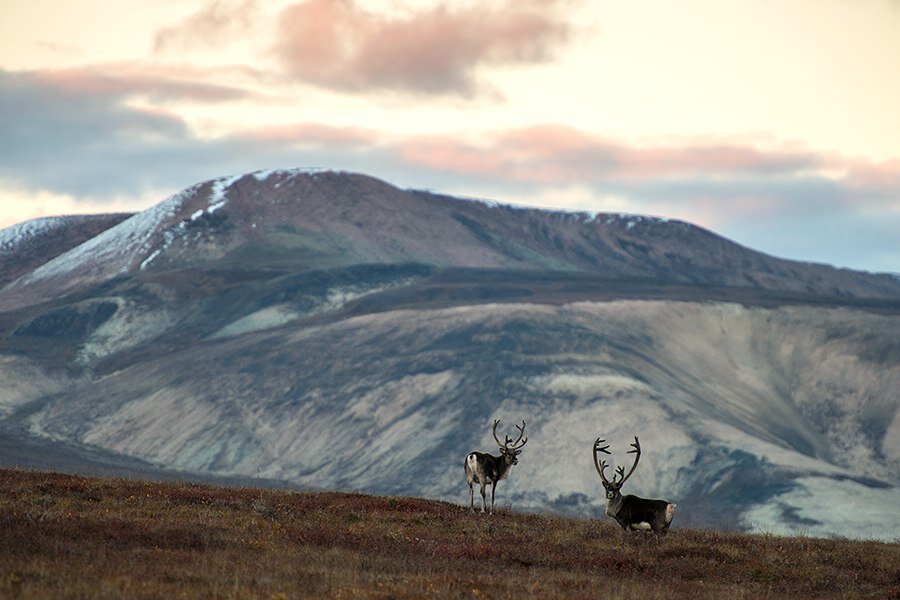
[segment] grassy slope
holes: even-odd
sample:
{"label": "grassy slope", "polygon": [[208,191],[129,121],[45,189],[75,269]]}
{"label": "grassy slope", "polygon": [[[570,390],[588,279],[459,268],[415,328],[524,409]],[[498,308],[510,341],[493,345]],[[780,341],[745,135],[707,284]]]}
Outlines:
{"label": "grassy slope", "polygon": [[319,494],[84,477],[17,470],[0,470],[0,597],[54,598],[65,597],[149,597],[292,598],[296,597],[455,598],[507,597],[630,598],[751,598],[900,597],[900,544],[734,534],[678,529],[677,515],[671,534],[660,543],[641,534],[626,536],[610,523],[504,512],[491,516],[470,514],[458,505],[427,500],[334,493]]}

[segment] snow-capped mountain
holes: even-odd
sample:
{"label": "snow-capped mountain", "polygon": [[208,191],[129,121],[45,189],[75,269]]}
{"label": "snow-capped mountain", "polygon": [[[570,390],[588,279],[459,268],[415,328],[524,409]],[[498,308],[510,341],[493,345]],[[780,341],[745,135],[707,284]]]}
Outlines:
{"label": "snow-capped mountain", "polygon": [[39,218],[0,230],[0,287],[22,275],[28,273],[50,260],[87,241],[130,216],[126,214],[109,214],[105,215],[77,215]]}
{"label": "snow-capped mountain", "polygon": [[0,293],[0,378],[0,435],[17,436],[57,457],[60,447],[109,465],[140,460],[159,468],[211,475],[262,477],[298,485],[468,500],[461,460],[469,450],[495,451],[489,424],[498,416],[509,429],[522,418],[528,422],[529,442],[510,479],[498,487],[498,501],[518,508],[600,516],[604,499],[589,453],[594,438],[603,435],[621,463],[633,435],[640,436],[645,455],[625,491],[678,502],[677,524],[894,539],[900,536],[900,411],[900,283],[894,278],[778,259],[748,249],[687,223],[629,215],[540,211],[405,190],[359,174],[279,169],[200,183],[18,274]]}
{"label": "snow-capped mountain", "polygon": [[655,282],[701,284],[853,298],[895,298],[900,285],[895,278],[778,259],[748,249],[688,223],[630,215],[533,210],[399,189],[367,176],[326,171],[278,170],[215,179],[189,187],[151,208],[133,216],[24,275],[9,288],[18,291],[33,289],[45,297],[141,270],[160,271],[214,263],[241,264],[243,249],[266,253],[270,264],[296,269],[329,268],[337,265],[417,263],[432,266],[579,272],[609,279],[623,278]]}

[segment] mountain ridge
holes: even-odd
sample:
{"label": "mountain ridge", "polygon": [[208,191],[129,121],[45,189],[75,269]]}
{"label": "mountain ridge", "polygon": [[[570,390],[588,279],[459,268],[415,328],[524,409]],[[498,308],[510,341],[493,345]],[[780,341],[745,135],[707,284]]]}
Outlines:
{"label": "mountain ridge", "polygon": [[77,215],[37,218],[0,230],[0,287],[37,268],[43,264],[81,244],[132,216],[132,213],[110,213],[94,215]]}
{"label": "mountain ridge", "polygon": [[512,207],[418,191],[404,191],[369,176],[331,172],[274,171],[216,179],[192,186],[52,260],[11,284],[5,292],[36,286],[48,295],[67,277],[76,284],[97,283],[117,275],[142,270],[172,269],[219,260],[241,263],[240,248],[251,244],[256,254],[269,251],[269,260],[304,269],[372,263],[418,263],[441,267],[496,268],[590,273],[607,277],[747,287],[850,298],[900,299],[900,282],[888,275],[863,273],[821,265],[779,259],[753,251],[693,225],[680,221],[611,213],[593,214]]}

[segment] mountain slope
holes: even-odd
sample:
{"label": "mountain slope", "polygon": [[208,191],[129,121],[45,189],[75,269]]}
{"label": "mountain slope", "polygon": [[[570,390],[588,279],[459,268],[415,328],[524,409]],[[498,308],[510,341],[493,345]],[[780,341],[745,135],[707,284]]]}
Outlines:
{"label": "mountain slope", "polygon": [[37,268],[56,257],[78,246],[133,215],[120,213],[101,215],[80,215],[40,218],[25,222],[0,231],[0,287],[13,280]]}
{"label": "mountain slope", "polygon": [[900,502],[900,283],[894,278],[787,261],[757,253],[686,223],[619,215],[591,215],[518,209],[399,189],[362,175],[276,171],[200,183],[31,271],[0,292],[0,379],[0,427],[11,432],[195,473],[268,478],[300,485],[454,499],[467,498],[461,459],[470,450],[496,451],[488,427],[496,416],[508,427],[525,418],[530,438],[519,466],[499,487],[499,502],[539,510],[598,515],[603,503],[589,451],[595,437],[605,436],[621,462],[633,434],[640,436],[645,455],[625,491],[678,502],[676,523],[893,539],[900,536],[900,519],[892,508]]}

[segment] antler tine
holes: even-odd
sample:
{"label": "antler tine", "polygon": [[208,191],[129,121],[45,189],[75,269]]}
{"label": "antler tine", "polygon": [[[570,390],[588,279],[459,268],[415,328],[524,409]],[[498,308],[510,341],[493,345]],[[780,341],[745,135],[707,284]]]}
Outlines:
{"label": "antler tine", "polygon": [[517,425],[516,426],[520,433],[518,437],[512,445],[513,449],[519,449],[527,443],[528,438],[523,438],[526,425],[526,421],[524,419],[521,426]]}
{"label": "antler tine", "polygon": [[[635,436],[634,441],[631,445],[633,449],[626,452],[635,454],[635,459],[633,464],[627,475],[622,478],[621,483],[622,483],[629,478],[636,468],[640,458],[641,454],[641,450],[638,438],[639,437]],[[621,469],[624,471],[624,468]]]}
{"label": "antler tine", "polygon": [[604,444],[606,441],[603,439],[598,437],[594,444],[594,448],[595,452],[599,451],[608,454],[612,454],[608,450],[609,446],[608,444],[600,448],[600,444]]}
{"label": "antler tine", "polygon": [[494,420],[493,424],[492,433],[495,440],[500,447],[504,447],[504,445],[499,439],[496,432],[498,424],[500,423],[500,419],[499,418]]}
{"label": "antler tine", "polygon": [[641,450],[638,438],[639,437],[635,436],[635,441],[630,446],[634,449],[628,451],[627,453],[635,453],[640,454]]}
{"label": "antler tine", "polygon": [[593,449],[593,459],[595,467],[602,481],[606,483],[610,483],[604,475],[604,469],[608,466],[605,460],[599,459],[598,452],[603,452],[607,454],[611,454],[608,450],[608,445],[601,447],[601,444],[605,443],[605,440],[599,438],[594,442]]}

